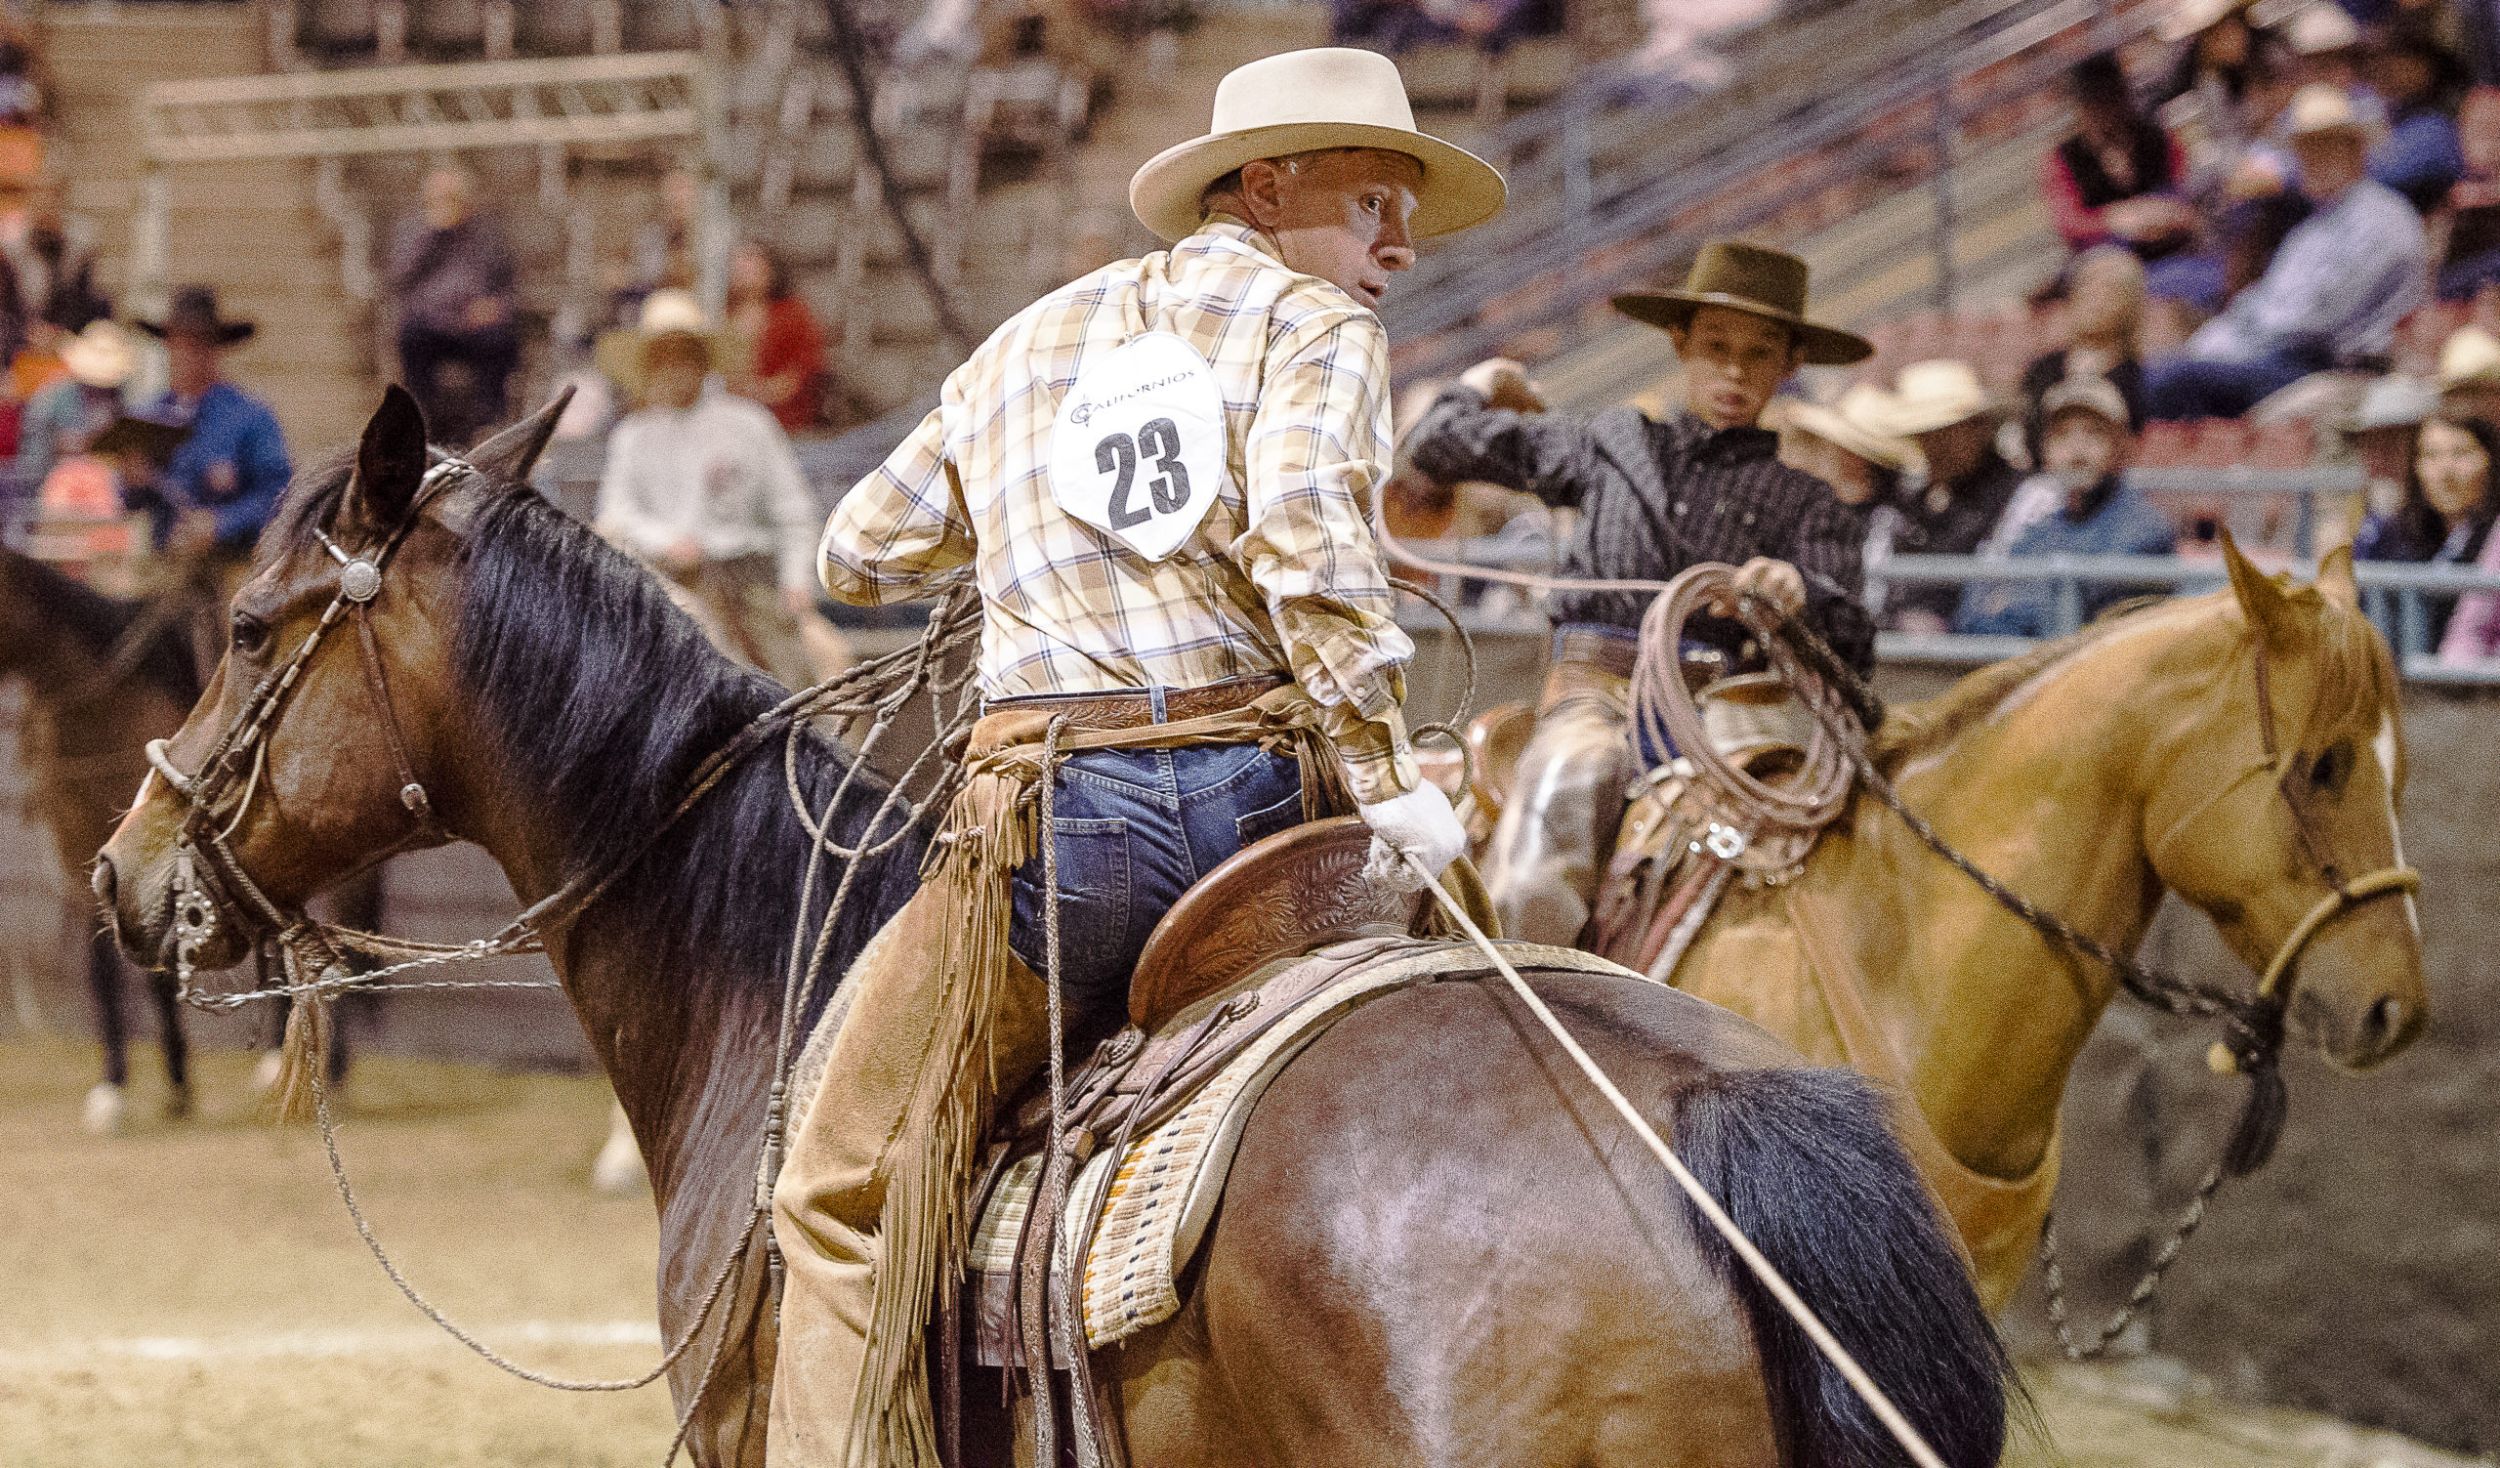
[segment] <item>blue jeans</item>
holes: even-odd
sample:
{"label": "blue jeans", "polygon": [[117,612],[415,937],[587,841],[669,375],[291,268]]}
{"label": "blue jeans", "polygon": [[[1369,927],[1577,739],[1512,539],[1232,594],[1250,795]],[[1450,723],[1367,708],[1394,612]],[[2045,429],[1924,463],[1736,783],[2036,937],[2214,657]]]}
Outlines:
{"label": "blue jeans", "polygon": [[2225,361],[2175,357],[2149,364],[2146,373],[2147,418],[2153,420],[2183,420],[2238,417],[2283,387],[2332,364],[2318,355],[2277,352],[2249,360]]}
{"label": "blue jeans", "polygon": [[[1242,847],[1303,821],[1299,761],[1249,745],[1211,745],[1168,750],[1081,752],[1064,759],[1055,796],[1054,837],[1059,867],[1061,951],[1059,980],[1068,1006],[1069,1032],[1079,1037],[1109,1033],[1124,1012],[1131,971],[1154,926],[1192,884]],[[1038,854],[1012,875],[1011,949],[1036,973],[1048,978],[1042,860]]]}

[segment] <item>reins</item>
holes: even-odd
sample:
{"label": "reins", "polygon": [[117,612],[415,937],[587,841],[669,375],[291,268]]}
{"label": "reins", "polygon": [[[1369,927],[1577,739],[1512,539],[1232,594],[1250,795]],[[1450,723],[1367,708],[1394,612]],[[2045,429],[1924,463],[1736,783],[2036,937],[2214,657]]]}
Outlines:
{"label": "reins", "polygon": [[[229,845],[259,789],[270,732],[316,650],[344,618],[355,617],[362,671],[398,770],[401,800],[416,824],[391,850],[425,836],[450,837],[438,824],[397,716],[370,611],[393,553],[446,485],[483,476],[464,461],[447,458],[430,468],[404,518],[370,554],[355,555],[317,529],[320,546],[340,567],[340,588],[288,662],[261,682],[194,776],[175,766],[163,739],[147,746],[149,765],[188,807],[177,839],[174,902],[178,997],[200,1009],[227,1010],[286,997],[315,1012],[338,992],[425,968],[544,950],[544,935],[578,920],[736,770],[777,735],[786,739],[783,783],[811,844],[777,1028],[774,1066],[748,1218],[717,1266],[683,1331],[651,1369],[630,1379],[574,1380],[543,1373],[507,1358],[436,1305],[405,1276],[369,1224],[344,1165],[322,1066],[306,1063],[311,1104],[335,1187],[362,1241],[392,1283],[427,1318],[482,1359],[517,1378],[554,1389],[581,1392],[631,1391],[661,1379],[685,1359],[761,1237],[770,1299],[777,1298],[781,1267],[768,1220],[787,1122],[787,1087],[799,1016],[811,1001],[863,860],[887,853],[908,836],[927,807],[947,797],[951,767],[942,765],[922,799],[909,799],[911,784],[970,722],[969,666],[949,677],[945,665],[978,636],[978,600],[962,589],[943,603],[914,644],[791,696],[761,713],[700,762],[665,815],[604,863],[576,875],[489,936],[458,944],[416,942],[325,923],[269,897]],[[831,823],[887,729],[922,689],[959,705],[881,800],[854,849],[832,838]],[[279,949],[287,981],[251,992],[205,993],[195,986],[194,956],[228,908]],[[798,750],[811,720],[827,719],[854,726],[864,717],[870,724],[818,817],[812,816],[798,774]],[[683,1403],[663,1467],[683,1448],[729,1343],[723,1327]],[[560,988],[554,980],[444,979],[392,983],[408,990]],[[828,855],[847,863],[809,942],[810,895]],[[386,966],[358,973],[348,969],[348,955],[387,958]],[[877,831],[899,808],[907,814],[881,839]]]}
{"label": "reins", "polygon": [[[1749,597],[1733,598],[1733,568],[1701,561],[1667,582],[1578,578],[1470,566],[1420,555],[1390,533],[1376,489],[1373,522],[1390,558],[1435,574],[1496,582],[1530,590],[1657,593],[1645,622],[1634,687],[1655,708],[1650,725],[1727,793],[1768,812],[1786,811],[1787,796],[1709,753],[1707,734],[1676,669],[1677,650],[1668,637],[1690,610],[1711,600],[1734,601],[1737,615],[1817,724],[1799,811],[1824,812],[1832,751],[1922,845],[2043,938],[2109,968],[2132,997],[2173,1016],[2218,1020],[2226,1031],[2207,1056],[2216,1073],[2245,1075],[2250,1087],[2232,1132],[2128,1299],[2087,1345],[2078,1343],[2068,1324],[2053,1212],[2045,1219],[2040,1249],[2053,1324],[2066,1354],[2079,1361],[2101,1356],[2142,1310],[2201,1223],[2224,1180],[2257,1171],[2272,1156],[2289,1104],[2278,1063],[2297,962],[2318,935],[2362,904],[2418,889],[2419,872],[2396,865],[2347,881],[2293,785],[2277,733],[2264,639],[2255,640],[2257,716],[2265,763],[2295,823],[2304,852],[2330,889],[2281,942],[2250,994],[2177,975],[2122,953],[2018,892],[1958,850],[1903,798],[1866,748],[1866,729],[1881,720],[1882,699],[1808,624]],[[1672,527],[1654,513],[1650,518],[1665,544],[1685,549]]]}

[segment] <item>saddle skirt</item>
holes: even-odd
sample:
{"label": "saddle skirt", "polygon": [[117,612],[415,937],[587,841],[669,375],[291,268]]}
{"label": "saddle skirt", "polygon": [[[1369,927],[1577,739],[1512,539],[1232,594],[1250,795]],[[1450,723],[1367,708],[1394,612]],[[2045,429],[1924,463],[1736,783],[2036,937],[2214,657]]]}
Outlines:
{"label": "saddle skirt", "polygon": [[[1299,1053],[1349,1012],[1379,997],[1421,982],[1484,977],[1493,969],[1470,943],[1383,935],[1331,944],[1300,958],[1277,963],[1186,1010],[1148,1039],[1133,1029],[1106,1043],[1122,1075],[1089,1103],[1101,1115],[1131,1106],[1147,1118],[1122,1145],[1107,1146],[1083,1161],[1052,1239],[1051,1299],[1081,1302],[1085,1342],[1092,1348],[1112,1345],[1173,1317],[1182,1304],[1181,1279],[1217,1210],[1235,1150],[1264,1089]],[[985,1367],[1015,1364],[1017,1283],[1040,1231],[1027,1232],[1042,1175],[1044,1125],[1018,1145],[994,1147],[968,1256],[971,1355]],[[1618,965],[1580,951],[1506,943],[1505,954],[1522,967],[1631,976]],[[1054,1364],[1068,1364],[1054,1340]]]}

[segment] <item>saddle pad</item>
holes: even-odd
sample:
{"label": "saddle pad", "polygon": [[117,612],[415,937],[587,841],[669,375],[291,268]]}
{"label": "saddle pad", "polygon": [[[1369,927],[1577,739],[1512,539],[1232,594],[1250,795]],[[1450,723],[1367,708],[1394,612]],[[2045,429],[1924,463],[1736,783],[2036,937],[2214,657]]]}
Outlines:
{"label": "saddle pad", "polygon": [[[1077,1220],[1100,1216],[1084,1262],[1083,1294],[1086,1340],[1093,1347],[1108,1346],[1170,1318],[1181,1306],[1179,1279],[1213,1218],[1237,1143],[1260,1094],[1293,1057],[1343,1015],[1371,998],[1421,980],[1457,978],[1489,972],[1472,945],[1441,942],[1396,949],[1313,994],[1222,1068],[1165,1122],[1139,1137],[1121,1154],[1102,1153],[1090,1160],[1071,1187],[1053,1271],[1064,1277]],[[1005,1321],[1013,1307],[1015,1249],[1039,1178],[1041,1155],[1036,1153],[1015,1160],[984,1204],[969,1253],[978,1321]],[[1504,952],[1518,967],[1609,974],[1641,980],[1643,976],[1592,954],[1541,945],[1506,942]],[[974,1332],[984,1365],[1001,1365],[987,1331]]]}

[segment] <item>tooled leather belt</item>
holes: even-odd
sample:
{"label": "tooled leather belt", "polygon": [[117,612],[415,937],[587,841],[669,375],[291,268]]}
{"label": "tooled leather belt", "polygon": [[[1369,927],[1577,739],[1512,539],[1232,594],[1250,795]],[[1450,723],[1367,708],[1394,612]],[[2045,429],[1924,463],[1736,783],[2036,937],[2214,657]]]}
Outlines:
{"label": "tooled leather belt", "polygon": [[1162,717],[1155,715],[1152,695],[1146,692],[1073,695],[1043,695],[992,700],[987,705],[988,711],[1043,710],[1066,717],[1073,728],[1096,730],[1131,729],[1230,712],[1248,705],[1289,682],[1284,676],[1271,674],[1232,679],[1191,688],[1166,690]]}

